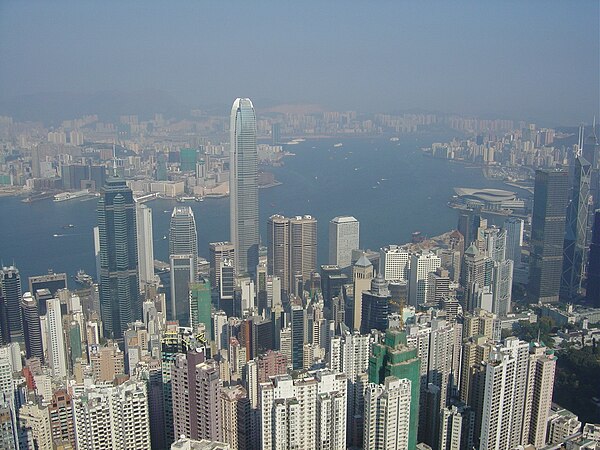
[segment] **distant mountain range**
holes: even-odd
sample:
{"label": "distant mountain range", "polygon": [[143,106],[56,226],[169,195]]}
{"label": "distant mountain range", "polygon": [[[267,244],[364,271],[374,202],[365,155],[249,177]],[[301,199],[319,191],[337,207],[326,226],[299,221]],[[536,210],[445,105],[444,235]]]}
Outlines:
{"label": "distant mountain range", "polygon": [[8,115],[19,121],[40,121],[50,125],[58,125],[64,120],[77,118],[89,114],[97,114],[101,120],[113,121],[121,115],[139,115],[141,119],[152,117],[154,113],[161,113],[168,117],[179,117],[189,115],[190,107],[184,105],[165,92],[158,90],[143,90],[133,92],[111,91],[101,91],[94,93],[79,93],[61,92],[29,94],[17,96],[7,100],[0,100],[0,115]]}

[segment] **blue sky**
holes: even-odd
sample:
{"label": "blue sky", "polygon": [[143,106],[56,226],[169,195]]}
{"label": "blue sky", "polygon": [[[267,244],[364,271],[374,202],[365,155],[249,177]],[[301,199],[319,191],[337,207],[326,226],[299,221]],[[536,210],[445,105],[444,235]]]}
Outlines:
{"label": "blue sky", "polygon": [[373,2],[337,1],[275,1],[249,2],[227,1],[120,2],[111,0],[78,2],[70,1],[37,2],[0,1],[0,99],[41,92],[70,92],[85,93],[107,90],[132,91],[148,89],[164,90],[190,107],[222,103],[228,106],[234,97],[243,96],[280,103],[319,103],[328,108],[380,112],[417,108],[447,112],[532,119],[567,124],[591,121],[591,116],[599,110],[600,47],[599,2],[595,1],[390,1]]}

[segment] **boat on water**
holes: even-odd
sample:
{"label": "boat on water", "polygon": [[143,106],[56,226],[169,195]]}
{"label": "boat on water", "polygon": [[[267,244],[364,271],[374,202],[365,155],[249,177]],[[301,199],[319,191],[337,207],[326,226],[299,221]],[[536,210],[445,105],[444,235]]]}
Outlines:
{"label": "boat on water", "polygon": [[338,148],[343,146],[343,143],[337,143],[333,145],[334,148]]}
{"label": "boat on water", "polygon": [[398,137],[393,137],[391,138],[390,139],[391,142],[396,142],[400,140]]}
{"label": "boat on water", "polygon": [[83,285],[92,285],[93,283],[93,278],[82,270],[83,269],[80,269],[75,277],[75,280],[79,283]]}
{"label": "boat on water", "polygon": [[33,194],[21,200],[21,202],[26,203],[30,203],[51,198],[55,195],[51,192],[42,192],[40,193]]}
{"label": "boat on water", "polygon": [[61,237],[65,235],[61,234],[53,234],[53,237],[57,238],[55,237]]}
{"label": "boat on water", "polygon": [[91,192],[87,189],[83,190],[74,192],[66,192],[54,195],[54,202],[61,202],[78,198],[86,197],[92,195],[92,196],[95,194],[89,193]]}
{"label": "boat on water", "polygon": [[67,224],[62,226],[63,229],[70,229],[75,228],[75,225],[73,224]]}

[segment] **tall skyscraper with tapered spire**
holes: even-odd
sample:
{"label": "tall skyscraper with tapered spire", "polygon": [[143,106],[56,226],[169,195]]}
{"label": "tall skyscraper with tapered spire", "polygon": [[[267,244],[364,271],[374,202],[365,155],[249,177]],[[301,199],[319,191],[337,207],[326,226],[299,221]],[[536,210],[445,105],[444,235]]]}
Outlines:
{"label": "tall skyscraper with tapered spire", "polygon": [[257,167],[258,162],[256,140],[256,121],[254,108],[250,98],[238,98],[233,103],[230,120],[230,225],[231,241],[235,248],[235,266],[238,274],[253,273],[256,269],[258,262],[258,255],[259,235]]}

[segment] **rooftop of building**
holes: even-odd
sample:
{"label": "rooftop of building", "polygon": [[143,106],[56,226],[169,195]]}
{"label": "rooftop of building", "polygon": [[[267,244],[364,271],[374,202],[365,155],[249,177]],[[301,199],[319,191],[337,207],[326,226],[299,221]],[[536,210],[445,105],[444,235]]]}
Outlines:
{"label": "rooftop of building", "polygon": [[204,440],[195,440],[183,437],[182,437],[171,445],[171,450],[230,450],[231,448],[229,444],[221,442],[216,441]]}
{"label": "rooftop of building", "polygon": [[516,199],[516,193],[511,191],[506,190],[486,188],[482,189],[464,188],[458,187],[460,188],[454,188],[454,190],[459,197],[468,197],[488,202],[498,202],[512,200]]}

